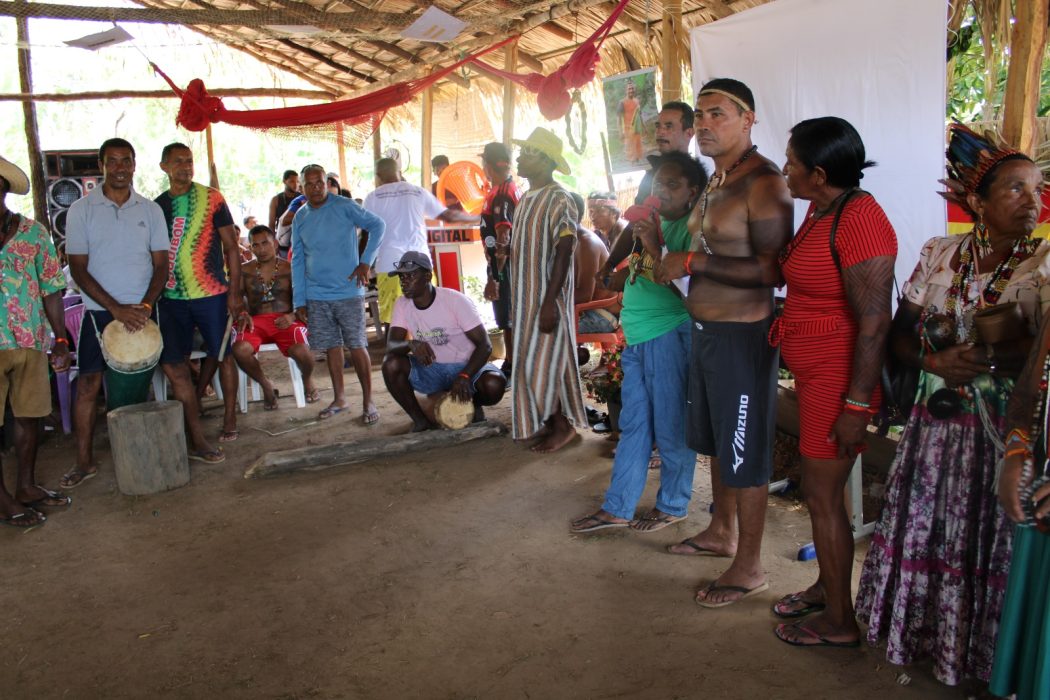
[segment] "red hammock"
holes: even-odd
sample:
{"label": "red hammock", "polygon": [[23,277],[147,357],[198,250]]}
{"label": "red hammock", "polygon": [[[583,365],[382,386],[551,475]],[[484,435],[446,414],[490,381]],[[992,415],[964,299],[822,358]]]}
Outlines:
{"label": "red hammock", "polygon": [[479,56],[471,58],[472,62],[484,66],[485,70],[516,83],[537,94],[537,102],[541,112],[549,121],[563,117],[571,107],[571,98],[568,91],[585,85],[594,79],[596,66],[600,60],[599,50],[620,15],[630,0],[620,0],[605,22],[589,37],[579,45],[565,64],[548,76],[537,73],[520,74],[503,71],[481,61]]}
{"label": "red hammock", "polygon": [[552,120],[564,116],[572,105],[568,90],[585,85],[595,77],[595,67],[599,60],[598,51],[629,0],[620,0],[609,17],[593,35],[580,44],[566,63],[548,76],[532,73],[524,75],[502,71],[481,62],[480,57],[517,40],[518,36],[510,37],[422,78],[398,83],[360,97],[323,104],[256,110],[227,110],[219,98],[209,95],[202,80],[194,78],[183,91],[155,64],[150,64],[182,100],[175,123],[191,131],[203,131],[209,124],[221,122],[239,126],[265,129],[312,126],[340,122],[351,126],[382,118],[389,109],[410,102],[417,94],[467,63],[473,62],[482,63],[487,71],[513,81],[538,95],[537,101],[544,116]]}

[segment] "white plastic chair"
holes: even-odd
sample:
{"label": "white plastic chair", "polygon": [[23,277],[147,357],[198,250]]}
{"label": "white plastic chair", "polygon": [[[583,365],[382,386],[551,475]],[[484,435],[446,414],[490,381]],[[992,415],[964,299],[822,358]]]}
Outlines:
{"label": "white plastic chair", "polygon": [[[155,369],[152,379],[152,384],[155,400],[162,401],[167,399],[169,383],[165,374],[162,369],[162,365],[158,363]],[[211,384],[219,401],[223,400],[223,394],[221,386],[220,371],[217,369],[212,378]],[[199,360],[207,357],[207,353],[203,351],[192,351],[189,360]]]}
{"label": "white plastic chair", "polygon": [[[262,401],[262,390],[260,385],[249,377],[244,371],[238,368],[239,375],[238,392],[238,405],[241,413],[248,413],[248,400],[249,384],[251,385],[252,401]],[[293,358],[289,357],[287,359],[297,407],[302,408],[307,405],[303,379],[300,369]],[[279,351],[277,344],[265,344],[260,346],[259,352],[268,351]]]}

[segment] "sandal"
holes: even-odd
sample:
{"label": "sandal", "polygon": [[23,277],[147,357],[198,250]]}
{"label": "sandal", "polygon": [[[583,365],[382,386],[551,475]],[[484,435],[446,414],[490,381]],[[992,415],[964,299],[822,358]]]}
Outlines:
{"label": "sandal", "polygon": [[43,525],[46,521],[46,517],[41,513],[32,509],[12,515],[6,518],[0,518],[0,524],[18,529],[27,530],[34,527]]}
{"label": "sandal", "polygon": [[233,430],[223,430],[217,440],[222,443],[225,442],[232,442],[237,440],[239,436],[239,431],[235,429]]}
{"label": "sandal", "polygon": [[41,507],[68,507],[72,501],[71,497],[59,492],[46,489],[40,487],[40,490],[45,494],[43,497],[30,501],[23,501],[22,505],[26,506],[32,509],[37,509]]}
{"label": "sandal", "polygon": [[278,401],[280,396],[279,391],[275,388],[273,391],[273,399],[272,403],[269,403],[264,400],[263,406],[264,410],[268,411],[272,411],[278,409]]}
{"label": "sandal", "polygon": [[320,393],[318,389],[313,389],[306,393],[305,399],[307,404],[312,404],[318,402],[320,399]]}
{"label": "sandal", "polygon": [[[822,602],[816,602],[806,601],[803,596],[805,592],[799,592],[785,596],[772,605],[772,612],[778,617],[785,619],[799,618],[826,609],[826,604]],[[799,608],[791,607],[799,604],[803,606]]]}
{"label": "sandal", "polygon": [[60,479],[59,484],[62,489],[73,489],[80,485],[84,482],[97,476],[98,471],[97,468],[91,471],[86,471],[78,467],[74,467]]}
{"label": "sandal", "polygon": [[189,460],[199,461],[211,464],[217,464],[225,461],[226,456],[221,448],[217,448],[209,451],[201,450],[189,450],[187,455]]}

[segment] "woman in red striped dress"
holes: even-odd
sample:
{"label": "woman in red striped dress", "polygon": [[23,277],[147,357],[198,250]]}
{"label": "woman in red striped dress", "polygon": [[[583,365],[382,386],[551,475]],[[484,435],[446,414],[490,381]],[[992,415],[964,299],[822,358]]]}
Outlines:
{"label": "woman in red striped dress", "polygon": [[800,646],[858,646],[860,635],[852,606],[851,584],[854,544],[844,500],[844,488],[855,457],[863,448],[867,426],[880,401],[879,381],[891,315],[891,294],[897,245],[895,233],[881,207],[870,194],[857,189],[865,168],[870,167],[861,138],[851,124],[835,116],[802,121],[791,130],[784,170],[792,197],[811,201],[805,221],[781,255],[781,272],[789,288],[783,314],[771,331],[771,342],[780,344],[785,362],[794,375],[800,410],[800,449],[804,489],[819,566],[819,580],[807,590],[785,596],[772,607],[778,617],[793,619],[816,613],[796,623],[777,625],[776,634],[784,642]]}

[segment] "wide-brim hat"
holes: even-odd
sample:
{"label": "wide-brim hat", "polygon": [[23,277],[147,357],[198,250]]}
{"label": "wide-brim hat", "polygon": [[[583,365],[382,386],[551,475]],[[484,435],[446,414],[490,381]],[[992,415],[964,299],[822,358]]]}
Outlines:
{"label": "wide-brim hat", "polygon": [[540,151],[556,163],[556,170],[565,174],[571,174],[571,168],[562,154],[563,144],[560,138],[545,128],[537,127],[526,140],[512,139],[513,143],[520,146],[528,146]]}
{"label": "wide-brim hat", "polygon": [[16,165],[5,159],[0,156],[0,177],[2,177],[9,183],[9,190],[12,194],[21,195],[28,194],[30,186],[28,177],[23,170]]}

